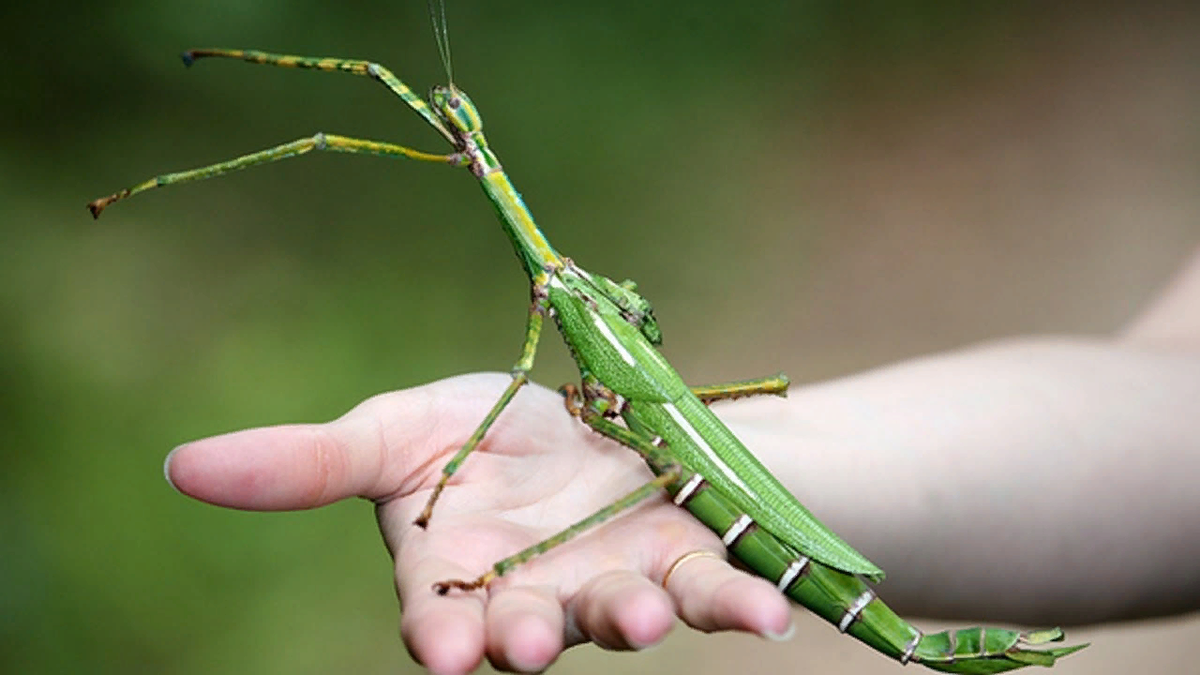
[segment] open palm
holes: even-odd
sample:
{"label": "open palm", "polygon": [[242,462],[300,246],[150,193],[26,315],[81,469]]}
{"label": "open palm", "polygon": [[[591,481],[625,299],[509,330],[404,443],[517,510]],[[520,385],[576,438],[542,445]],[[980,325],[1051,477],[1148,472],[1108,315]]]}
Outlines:
{"label": "open palm", "polygon": [[652,478],[637,454],[595,434],[565,411],[560,395],[532,384],[517,395],[442,494],[426,531],[411,524],[427,501],[446,461],[461,447],[510,380],[505,374],[465,375],[368,399],[339,419],[325,424],[277,426],[231,433],[180,446],[168,459],[167,475],[180,491],[209,503],[240,509],[283,510],[311,508],[355,496],[374,500],[381,532],[394,558],[404,640],[415,657],[435,672],[467,672],[486,657],[501,670],[542,670],[567,646],[590,640],[611,649],[637,649],[659,642],[672,625],[675,614],[699,630],[746,630],[769,636],[785,634],[789,620],[787,602],[770,584],[736,570],[717,557],[697,557],[678,567],[665,590],[659,585],[672,563],[690,551],[709,550],[725,555],[719,539],[687,513],[659,496],[492,582],[486,592],[435,594],[431,584],[448,579],[474,579],[502,558],[550,536]]}

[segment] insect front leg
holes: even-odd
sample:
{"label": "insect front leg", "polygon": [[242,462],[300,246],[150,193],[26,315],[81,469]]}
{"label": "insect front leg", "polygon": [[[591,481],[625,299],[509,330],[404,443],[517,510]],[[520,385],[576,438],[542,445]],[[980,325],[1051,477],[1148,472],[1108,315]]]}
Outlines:
{"label": "insect front leg", "polygon": [[328,151],[355,154],[363,154],[446,163],[455,166],[464,166],[465,159],[460,153],[453,153],[444,155],[424,152],[386,142],[354,138],[322,133],[318,133],[310,137],[299,139],[257,152],[198,168],[156,176],[108,196],[94,200],[87,205],[94,218],[98,218],[103,210],[113,203],[147,190],[182,183],[212,178],[260,164],[265,164],[306,154],[312,151]]}

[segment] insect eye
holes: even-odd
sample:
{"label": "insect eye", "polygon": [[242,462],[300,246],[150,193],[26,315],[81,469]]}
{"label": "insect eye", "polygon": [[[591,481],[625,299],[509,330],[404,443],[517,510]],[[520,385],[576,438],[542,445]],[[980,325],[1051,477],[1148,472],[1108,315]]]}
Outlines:
{"label": "insect eye", "polygon": [[456,110],[460,107],[461,103],[461,99],[458,97],[452,97],[447,101],[447,105],[451,110]]}

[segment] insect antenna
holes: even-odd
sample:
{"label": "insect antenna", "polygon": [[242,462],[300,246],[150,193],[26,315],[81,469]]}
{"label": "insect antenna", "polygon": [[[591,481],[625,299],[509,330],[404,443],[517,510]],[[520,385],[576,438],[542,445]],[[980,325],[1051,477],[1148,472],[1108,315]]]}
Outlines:
{"label": "insect antenna", "polygon": [[446,75],[448,85],[453,85],[453,74],[446,16],[445,0],[428,0],[429,13],[435,39],[439,53]]}

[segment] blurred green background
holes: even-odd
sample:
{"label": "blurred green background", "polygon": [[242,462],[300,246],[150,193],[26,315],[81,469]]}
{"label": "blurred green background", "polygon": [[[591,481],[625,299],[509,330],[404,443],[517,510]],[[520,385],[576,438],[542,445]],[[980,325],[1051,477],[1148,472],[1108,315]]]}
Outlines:
{"label": "blurred green background", "polygon": [[[0,92],[0,425],[0,669],[7,673],[417,672],[399,641],[389,567],[368,504],[349,502],[306,514],[252,514],[220,510],[180,497],[161,479],[161,460],[179,442],[248,426],[331,419],[369,395],[467,371],[507,369],[518,352],[528,289],[490,208],[467,173],[438,166],[334,155],[315,156],[138,197],[92,222],[83,204],[150,175],[209,163],[323,130],[441,150],[441,139],[381,87],[360,78],[211,61],[185,71],[176,55],[187,46],[228,46],[376,59],[421,92],[442,79],[424,3],[158,2],[17,4],[0,10],[7,66]],[[896,3],[530,2],[450,2],[449,17],[457,81],[482,109],[493,144],[555,246],[593,271],[636,279],[658,308],[669,356],[690,381],[708,381],[786,370],[800,383],[1005,334],[1113,331],[1145,302],[1200,240],[1199,14],[1185,5]],[[560,672],[724,672],[752,649],[762,666],[830,672],[894,672],[892,665],[807,619],[795,643],[768,646],[750,638],[677,635],[651,654],[630,656],[577,648],[562,659]],[[1098,644],[1056,672],[1141,672],[1151,652],[1166,673],[1184,671],[1200,622],[1185,620],[1080,633]],[[566,352],[550,337],[534,375],[551,386],[574,376]]]}

